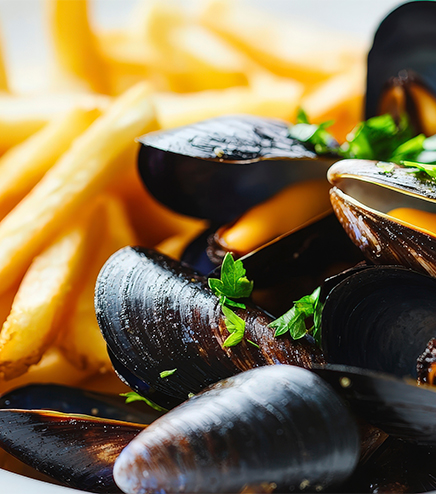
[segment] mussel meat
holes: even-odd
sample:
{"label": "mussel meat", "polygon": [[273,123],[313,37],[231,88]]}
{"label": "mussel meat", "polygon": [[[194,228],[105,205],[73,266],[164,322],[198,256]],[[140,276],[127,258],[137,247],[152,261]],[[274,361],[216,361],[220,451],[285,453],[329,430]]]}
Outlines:
{"label": "mussel meat", "polygon": [[404,3],[386,17],[377,30],[372,48],[368,56],[366,102],[366,118],[390,112],[398,121],[402,115],[407,114],[417,134],[423,132],[427,135],[434,135],[436,131],[436,121],[434,117],[436,106],[436,34],[434,28],[436,21],[436,6],[434,2],[422,1]]}
{"label": "mussel meat", "polygon": [[279,492],[299,490],[319,492],[332,485],[338,485],[350,475],[356,465],[359,454],[359,443],[357,427],[343,403],[322,380],[307,370],[292,366],[280,365],[250,370],[220,382],[171,411],[151,425],[122,452],[115,465],[114,478],[123,491],[130,494],[153,492],[240,492],[243,488],[270,485]]}

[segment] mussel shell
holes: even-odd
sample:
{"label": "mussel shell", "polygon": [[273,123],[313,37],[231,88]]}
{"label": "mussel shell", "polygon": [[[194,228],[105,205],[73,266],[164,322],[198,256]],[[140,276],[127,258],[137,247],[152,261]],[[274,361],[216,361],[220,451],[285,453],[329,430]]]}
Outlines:
{"label": "mussel shell", "polygon": [[182,214],[208,219],[221,224],[231,222],[251,207],[269,198],[290,183],[311,178],[324,177],[331,160],[318,160],[316,154],[301,143],[287,136],[289,124],[283,121],[247,115],[219,117],[176,129],[146,134],[138,139],[142,145],[138,157],[138,166],[141,177],[146,187],[157,199],[168,207]]}
{"label": "mussel shell", "polygon": [[298,489],[320,491],[333,483],[337,485],[353,471],[359,455],[359,445],[357,428],[346,408],[326,384],[309,371],[292,366],[281,365],[272,367],[251,370],[221,382],[166,414],[135,439],[121,454],[115,464],[114,477],[121,489],[130,494],[150,492],[239,492],[248,485],[275,484],[279,492]]}
{"label": "mussel shell", "polygon": [[399,376],[417,376],[416,366],[418,357],[423,353],[429,340],[436,336],[436,279],[398,266],[373,266],[356,272],[351,271],[348,276],[331,290],[325,301],[322,313],[322,346],[328,363],[343,364],[390,373]]}
{"label": "mussel shell", "polygon": [[[114,254],[100,271],[96,286],[95,304],[97,319],[108,346],[118,361],[134,375],[158,391],[184,401],[190,393],[196,393],[208,385],[253,367],[281,363],[289,363],[309,367],[315,362],[323,362],[320,351],[306,339],[296,342],[283,338],[274,338],[272,329],[267,327],[272,320],[269,315],[257,308],[248,304],[246,310],[236,309],[237,314],[246,321],[245,336],[261,347],[257,348],[244,341],[234,347],[223,348],[223,343],[229,335],[219,301],[207,286],[207,278],[198,275],[191,269],[163,255],[151,250],[127,247]],[[159,373],[176,368],[176,372],[169,377],[161,378]]]}
{"label": "mussel shell", "polygon": [[400,264],[421,272],[436,276],[436,236],[413,227],[388,215],[388,211],[400,207],[408,207],[436,213],[436,184],[433,180],[419,176],[407,169],[392,164],[392,171],[386,174],[376,161],[356,160],[343,160],[330,167],[328,174],[329,181],[334,185],[330,193],[333,210],[350,238],[360,249],[365,257],[377,264]]}
{"label": "mussel shell", "polygon": [[416,1],[403,4],[388,15],[380,25],[375,35],[374,42],[368,57],[366,104],[365,114],[367,118],[377,115],[379,102],[385,85],[391,78],[401,75],[401,71],[412,70],[436,95],[436,32],[434,28],[436,21],[436,3],[425,1]]}
{"label": "mussel shell", "polygon": [[12,455],[41,472],[69,486],[93,492],[118,492],[112,473],[114,463],[120,452],[145,426],[118,421],[47,411],[2,409],[0,413],[0,446]]}
{"label": "mussel shell", "polygon": [[314,372],[331,385],[350,406],[355,413],[369,422],[392,436],[422,445],[429,446],[436,446],[436,389],[432,386],[419,386],[412,380],[403,380],[391,375],[354,367],[335,365],[329,365],[319,369],[313,369]]}
{"label": "mussel shell", "polygon": [[66,386],[54,384],[31,384],[8,392],[0,397],[0,409],[28,409],[51,410],[69,414],[80,414],[130,422],[147,424],[158,418],[161,414],[143,404],[140,410],[131,404],[125,404],[125,398],[120,396],[107,394]]}
{"label": "mussel shell", "polygon": [[352,493],[352,492],[385,493],[395,494],[434,491],[436,487],[436,451],[432,448],[425,448],[389,436],[385,441],[369,459],[366,463],[357,467],[356,471],[346,484],[341,488],[341,492]]}

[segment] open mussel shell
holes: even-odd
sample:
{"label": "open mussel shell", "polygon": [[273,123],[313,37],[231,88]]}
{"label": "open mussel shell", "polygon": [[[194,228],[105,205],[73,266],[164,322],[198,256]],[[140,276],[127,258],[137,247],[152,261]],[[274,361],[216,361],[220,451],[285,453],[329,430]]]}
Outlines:
{"label": "open mussel shell", "polygon": [[426,349],[428,342],[436,336],[436,279],[399,266],[370,266],[365,269],[353,270],[332,289],[325,300],[322,315],[322,346],[328,363],[343,364],[390,373],[400,377],[407,376],[417,378],[417,359]]}
{"label": "open mussel shell", "polygon": [[0,397],[0,409],[27,409],[50,410],[70,414],[80,414],[137,423],[150,423],[162,414],[142,403],[135,405],[125,403],[125,398],[121,396],[95,392],[73,387],[54,384],[31,384],[10,391]]}
{"label": "open mussel shell", "polygon": [[112,475],[114,462],[122,450],[145,426],[142,425],[78,415],[64,414],[52,411],[30,410],[2,409],[0,413],[0,445],[3,449],[28,465],[64,484],[92,492],[119,492]]}
{"label": "open mussel shell", "polygon": [[355,367],[335,365],[329,365],[313,371],[333,387],[351,407],[356,414],[390,435],[399,438],[421,445],[430,446],[436,446],[436,387],[424,385],[419,386],[411,379],[401,379],[391,375]]}
{"label": "open mussel shell", "polygon": [[142,145],[138,157],[139,172],[146,187],[158,200],[170,208],[182,214],[203,218],[222,224],[232,221],[253,206],[267,199],[291,183],[304,179],[324,177],[331,160],[327,159],[319,160],[316,154],[300,142],[289,137],[289,124],[283,121],[247,115],[237,115],[219,117],[175,129],[146,134],[138,139]]}
{"label": "open mussel shell", "polygon": [[387,213],[396,208],[407,208],[436,213],[436,181],[423,177],[411,170],[390,163],[388,173],[383,167],[387,164],[364,160],[344,160],[335,164],[329,169],[328,178],[333,186],[330,195],[334,211],[346,232],[366,257],[376,264],[400,264],[436,277],[436,235],[395,218]]}
{"label": "open mussel shell", "polygon": [[221,382],[166,414],[137,437],[121,454],[115,465],[114,478],[122,490],[129,494],[153,492],[239,492],[244,488],[268,485],[280,492],[304,490],[318,492],[333,484],[338,485],[351,474],[359,457],[359,442],[357,428],[346,407],[328,385],[311,372],[293,366],[281,365],[251,370]]}
{"label": "open mussel shell", "polygon": [[[306,367],[323,361],[320,351],[306,338],[295,342],[286,338],[274,338],[274,331],[267,325],[273,320],[267,313],[247,303],[247,310],[235,309],[236,313],[245,320],[245,337],[260,346],[253,346],[245,340],[233,347],[223,348],[223,343],[229,334],[218,298],[208,288],[207,278],[198,275],[191,269],[182,264],[152,250],[127,247],[114,254],[101,270],[96,284],[95,305],[97,319],[103,335],[112,354],[129,372],[158,391],[170,395],[182,403],[190,393],[196,393],[208,385],[253,367],[281,363],[291,363]],[[168,377],[160,378],[160,372],[178,369]]]}
{"label": "open mussel shell", "polygon": [[375,35],[374,42],[368,57],[366,104],[366,118],[380,114],[384,99],[389,96],[384,94],[387,90],[392,92],[393,80],[397,81],[394,92],[400,92],[398,106],[403,106],[414,122],[418,123],[417,132],[421,131],[418,115],[416,115],[416,104],[407,88],[408,80],[415,79],[422,84],[434,95],[436,94],[436,32],[434,28],[436,21],[436,3],[427,1],[415,1],[401,5],[387,16],[380,25]]}

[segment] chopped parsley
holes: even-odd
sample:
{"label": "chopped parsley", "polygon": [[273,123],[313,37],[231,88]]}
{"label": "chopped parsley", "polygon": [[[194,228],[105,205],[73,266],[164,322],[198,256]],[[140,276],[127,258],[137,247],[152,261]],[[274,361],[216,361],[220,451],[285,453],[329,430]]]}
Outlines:
{"label": "chopped parsley", "polygon": [[156,410],[162,412],[167,412],[168,410],[156,404],[150,400],[133,391],[125,393],[121,393],[120,396],[126,397],[126,399],[125,403],[129,403],[138,401],[142,401],[146,403],[147,405]]}
{"label": "chopped parsley", "polygon": [[318,154],[330,154],[349,159],[367,159],[398,163],[405,160],[412,161],[436,162],[436,138],[426,138],[423,134],[413,137],[413,131],[406,116],[403,116],[398,124],[394,120],[390,114],[373,117],[358,124],[347,137],[345,142],[339,147],[333,137],[326,129],[332,125],[332,121],[324,122],[320,124],[311,124],[306,113],[300,109],[297,116],[297,123],[290,126],[289,136],[312,146]]}
{"label": "chopped parsley", "polygon": [[[246,276],[246,271],[241,260],[234,260],[231,253],[227,253],[222,263],[220,279],[213,278],[209,278],[208,282],[209,286],[213,292],[219,299],[225,319],[224,320],[226,327],[230,334],[223,343],[223,347],[231,347],[237,345],[243,340],[245,332],[245,321],[229,308],[228,306],[236,307],[244,309],[246,308],[245,304],[231,300],[234,298],[246,298],[251,295],[253,288],[253,281],[248,280]],[[256,343],[246,340],[251,344],[259,348]]]}
{"label": "chopped parsley", "polygon": [[[294,302],[293,307],[280,317],[269,324],[269,327],[275,329],[275,337],[281,336],[289,332],[290,336],[295,340],[302,338],[308,333],[313,336],[318,345],[320,345],[321,336],[320,333],[320,319],[322,306],[319,300],[320,290],[319,286],[312,294],[304,296],[298,300]],[[308,330],[306,323],[307,318],[313,318],[313,325]]]}
{"label": "chopped parsley", "polygon": [[428,177],[432,179],[436,179],[436,164],[428,164],[416,162],[408,161],[403,161],[402,160],[401,165],[407,168],[411,168],[416,170],[414,171],[418,173],[423,173],[427,175]]}
{"label": "chopped parsley", "polygon": [[167,370],[160,372],[160,378],[165,378],[174,374],[177,370],[177,368],[171,370]]}

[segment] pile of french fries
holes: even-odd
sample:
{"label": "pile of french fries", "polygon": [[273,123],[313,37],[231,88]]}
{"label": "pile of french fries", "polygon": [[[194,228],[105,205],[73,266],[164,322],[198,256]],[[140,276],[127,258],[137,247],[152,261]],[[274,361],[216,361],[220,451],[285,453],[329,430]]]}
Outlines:
{"label": "pile of french fries", "polygon": [[93,294],[96,277],[107,257],[126,244],[153,247],[178,258],[186,245],[207,226],[204,221],[175,214],[156,202],[141,184],[136,171],[137,137],[147,132],[182,125],[223,114],[248,113],[294,121],[298,107],[303,107],[314,123],[334,118],[332,131],[340,142],[361,118],[364,85],[365,47],[328,32],[315,31],[291,19],[273,19],[243,3],[232,0],[203,1],[195,11],[184,10],[179,1],[153,0],[138,2],[127,29],[107,31],[93,27],[87,0],[49,0],[46,8],[55,55],[49,92],[22,96],[8,86],[7,51],[0,55],[0,320],[0,392],[31,382],[54,382],[113,391],[124,391],[114,376],[94,314]]}

